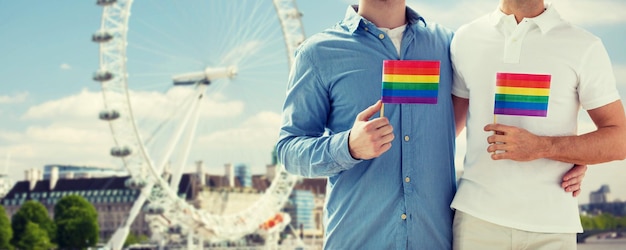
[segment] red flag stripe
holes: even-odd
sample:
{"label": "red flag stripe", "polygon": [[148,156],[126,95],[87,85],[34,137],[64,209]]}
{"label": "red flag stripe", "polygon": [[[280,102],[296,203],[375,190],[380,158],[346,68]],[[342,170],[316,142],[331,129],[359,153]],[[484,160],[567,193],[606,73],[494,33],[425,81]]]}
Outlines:
{"label": "red flag stripe", "polygon": [[441,73],[440,72],[439,68],[413,68],[397,67],[393,67],[387,68],[386,66],[383,73],[387,75],[387,74],[400,75],[438,75]]}
{"label": "red flag stripe", "polygon": [[505,73],[497,73],[497,78],[498,80],[502,79],[511,80],[517,80],[534,81],[538,81],[547,82],[551,81],[551,75],[545,75],[529,74],[525,74]]}
{"label": "red flag stripe", "polygon": [[385,60],[383,63],[384,68],[393,68],[397,67],[404,68],[439,68],[440,66],[440,62],[438,61],[429,61],[407,60]]}

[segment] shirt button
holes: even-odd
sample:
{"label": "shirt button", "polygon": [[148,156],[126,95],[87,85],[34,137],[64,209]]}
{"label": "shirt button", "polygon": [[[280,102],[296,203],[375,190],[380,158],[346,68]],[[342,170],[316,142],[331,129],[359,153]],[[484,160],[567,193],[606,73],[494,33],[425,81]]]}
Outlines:
{"label": "shirt button", "polygon": [[406,214],[402,214],[401,217],[402,220],[406,220],[407,216]]}
{"label": "shirt button", "polygon": [[379,37],[378,35],[379,39],[384,39],[385,35],[381,33],[380,35],[379,33]]}
{"label": "shirt button", "polygon": [[405,177],[405,182],[408,182],[406,183],[410,182],[410,178],[409,177]]}
{"label": "shirt button", "polygon": [[369,28],[367,27],[364,28],[365,31],[369,31]]}
{"label": "shirt button", "polygon": [[408,142],[410,139],[411,138],[407,135],[405,135],[404,138],[404,140]]}

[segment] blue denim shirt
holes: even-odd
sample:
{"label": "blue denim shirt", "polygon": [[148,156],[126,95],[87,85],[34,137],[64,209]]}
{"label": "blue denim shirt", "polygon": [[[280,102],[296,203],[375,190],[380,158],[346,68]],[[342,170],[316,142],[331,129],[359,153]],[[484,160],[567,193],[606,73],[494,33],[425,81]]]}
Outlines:
{"label": "blue denim shirt", "polygon": [[[449,57],[449,46],[452,36],[451,32],[433,23],[428,23],[414,11],[407,7],[408,24],[403,36],[400,58],[390,39],[372,23],[356,14],[356,6],[350,6],[344,19],[332,28],[310,37],[299,47],[289,78],[277,151],[279,159],[290,173],[308,177],[328,177],[324,222],[326,227],[325,249],[451,249],[453,214],[449,206],[456,188],[454,161],[454,144],[455,136],[451,98],[452,69]],[[395,138],[389,151],[372,160],[357,160],[351,157],[348,148],[348,136],[357,114],[381,98],[382,62],[387,59],[438,60],[442,63],[437,104],[385,104],[385,113],[394,129]]]}

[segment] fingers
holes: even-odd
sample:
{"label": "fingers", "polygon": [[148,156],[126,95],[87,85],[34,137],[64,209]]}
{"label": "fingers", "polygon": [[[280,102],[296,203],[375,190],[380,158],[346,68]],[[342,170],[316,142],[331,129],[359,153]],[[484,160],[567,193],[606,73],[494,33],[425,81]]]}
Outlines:
{"label": "fingers", "polygon": [[575,184],[571,185],[565,186],[567,185],[562,185],[562,188],[563,186],[565,192],[571,192],[573,197],[577,197],[581,192],[582,188],[580,183]]}
{"label": "fingers", "polygon": [[[511,149],[511,145],[504,143],[503,140],[499,140],[501,141],[493,141],[488,143],[490,144],[487,148],[488,153],[492,154],[492,159],[500,159]],[[490,141],[489,138],[488,141]]]}
{"label": "fingers", "polygon": [[496,143],[501,143],[506,142],[506,138],[505,136],[496,134],[497,135],[492,135],[487,137],[487,141],[489,144],[496,145]]}
{"label": "fingers", "polygon": [[565,186],[564,189],[567,192],[573,192],[577,191],[581,189],[581,184],[579,183],[575,183],[577,184],[573,184]]}
{"label": "fingers", "polygon": [[563,181],[568,181],[572,179],[578,179],[575,181],[578,181],[582,182],[582,178],[584,177],[587,170],[587,165],[576,165],[566,173],[563,177]]}
{"label": "fingers", "polygon": [[587,169],[587,165],[575,165],[563,176],[561,186],[567,192],[572,192],[572,197],[577,197],[581,192],[581,185],[585,175]]}
{"label": "fingers", "polygon": [[391,148],[391,143],[394,139],[393,128],[386,117],[382,117],[370,120],[373,115],[380,111],[383,102],[378,101],[375,105],[370,106],[358,114],[348,137],[348,146],[351,156],[356,159],[363,159],[365,160],[377,157]]}
{"label": "fingers", "polygon": [[380,110],[382,106],[382,102],[379,100],[374,104],[370,106],[358,114],[356,118],[357,121],[367,121],[375,114],[380,111]]}
{"label": "fingers", "polygon": [[484,131],[491,132],[499,132],[502,134],[504,134],[508,128],[509,126],[504,125],[500,124],[488,124],[484,127]]}
{"label": "fingers", "polygon": [[390,145],[391,145],[391,142],[395,139],[395,135],[392,133],[393,129],[391,126],[388,126],[384,129],[389,131],[387,132],[385,132],[381,138],[381,142],[383,146],[387,144]]}
{"label": "fingers", "polygon": [[487,151],[491,154],[491,158],[495,160],[499,159],[503,159],[506,155],[501,155],[506,152],[507,148],[506,140],[505,131],[509,126],[498,124],[489,124],[484,127],[485,131],[489,132],[490,130],[494,134],[487,137],[487,141],[490,146],[488,146]]}

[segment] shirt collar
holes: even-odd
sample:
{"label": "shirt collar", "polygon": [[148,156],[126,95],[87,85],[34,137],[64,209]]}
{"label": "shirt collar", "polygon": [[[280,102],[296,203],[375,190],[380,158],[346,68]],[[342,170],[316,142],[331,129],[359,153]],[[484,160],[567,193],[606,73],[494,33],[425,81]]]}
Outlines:
{"label": "shirt collar", "polygon": [[[347,9],[343,22],[351,33],[354,33],[362,23],[365,25],[373,25],[373,23],[357,14],[358,9],[358,5],[350,5]],[[418,24],[420,21],[424,23],[424,26],[426,26],[426,23],[423,17],[413,10],[407,6],[406,9],[406,14],[408,25]]]}
{"label": "shirt collar", "polygon": [[[524,18],[527,20],[532,22],[538,26],[543,34],[545,34],[555,27],[562,23],[564,21],[551,3],[546,3],[545,7],[545,11],[538,16],[533,18]],[[514,18],[514,16],[504,14],[498,7],[489,17],[489,21],[493,26],[497,26],[501,24],[506,18]]]}

